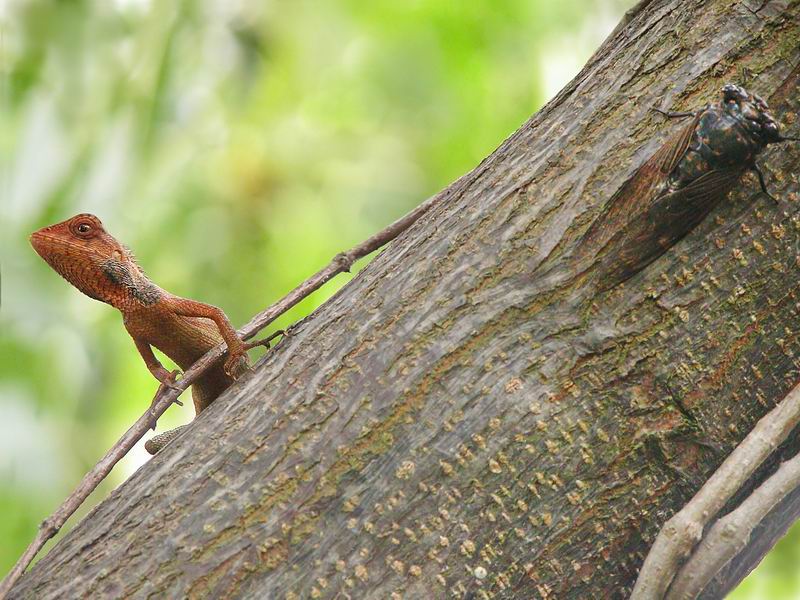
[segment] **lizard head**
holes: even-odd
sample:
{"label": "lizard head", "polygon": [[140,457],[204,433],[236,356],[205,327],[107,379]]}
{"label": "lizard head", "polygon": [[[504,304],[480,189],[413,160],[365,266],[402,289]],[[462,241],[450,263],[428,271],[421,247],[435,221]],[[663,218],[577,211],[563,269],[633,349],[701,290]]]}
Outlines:
{"label": "lizard head", "polygon": [[130,252],[105,230],[100,220],[92,214],[82,213],[62,222],[39,229],[30,235],[30,242],[38,254],[59,274],[86,295],[98,300],[114,305],[128,295],[123,282],[140,271]]}

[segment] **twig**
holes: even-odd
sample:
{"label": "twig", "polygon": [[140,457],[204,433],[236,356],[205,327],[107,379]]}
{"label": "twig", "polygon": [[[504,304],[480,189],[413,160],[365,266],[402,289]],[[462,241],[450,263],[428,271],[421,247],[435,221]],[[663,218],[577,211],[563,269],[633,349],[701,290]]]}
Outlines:
{"label": "twig", "polygon": [[[173,387],[164,389],[156,395],[150,407],[123,435],[85,476],[79,485],[53,514],[43,521],[34,539],[0,585],[0,600],[5,597],[46,542],[52,538],[112,469],[145,434],[156,419],[203,373],[224,355],[227,346],[223,343],[208,352],[189,368]],[[283,298],[252,318],[238,333],[243,340],[251,338],[277,318],[340,273],[349,271],[354,262],[366,256],[392,240],[414,223],[435,204],[442,194],[437,194],[421,204],[414,210],[348,251],[335,256],[327,266],[303,282]]]}
{"label": "twig", "polygon": [[631,600],[662,600],[676,572],[680,560],[687,555],[701,538],[704,528],[746,481],[755,470],[777,447],[800,421],[800,386],[796,386],[781,402],[759,421],[752,430],[719,467],[688,504],[665,523],[651,548],[643,565],[631,596]]}
{"label": "twig", "polygon": [[681,568],[667,594],[667,600],[692,599],[696,598],[719,571],[748,544],[753,529],[761,522],[777,503],[800,484],[800,454],[781,465],[777,472],[755,490],[733,511],[718,520],[708,531],[687,563]]}

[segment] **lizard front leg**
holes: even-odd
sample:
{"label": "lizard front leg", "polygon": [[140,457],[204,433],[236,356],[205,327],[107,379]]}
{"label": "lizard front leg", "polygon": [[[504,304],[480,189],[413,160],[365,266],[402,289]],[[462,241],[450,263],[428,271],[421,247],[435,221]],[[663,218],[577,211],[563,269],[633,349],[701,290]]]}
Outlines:
{"label": "lizard front leg", "polygon": [[135,344],[148,369],[159,382],[164,386],[174,389],[175,378],[180,372],[179,370],[169,371],[162,365],[153,352],[150,344],[142,339],[132,336]]}
{"label": "lizard front leg", "polygon": [[[157,400],[164,389],[167,388],[175,389],[175,382],[177,375],[181,372],[178,370],[168,371],[160,362],[154,354],[149,343],[142,339],[132,336],[136,347],[149,370],[160,383],[160,385],[153,399],[153,404]],[[156,418],[153,413],[153,422],[151,428],[155,430]],[[179,399],[175,399],[176,404],[182,405]],[[152,404],[151,406],[151,415],[152,413]]]}
{"label": "lizard front leg", "polygon": [[171,295],[163,299],[167,309],[180,316],[206,318],[212,320],[217,326],[223,339],[226,343],[228,348],[228,357],[224,364],[225,373],[233,377],[241,372],[243,364],[247,365],[246,345],[237,335],[236,331],[223,311],[218,307],[193,300]]}

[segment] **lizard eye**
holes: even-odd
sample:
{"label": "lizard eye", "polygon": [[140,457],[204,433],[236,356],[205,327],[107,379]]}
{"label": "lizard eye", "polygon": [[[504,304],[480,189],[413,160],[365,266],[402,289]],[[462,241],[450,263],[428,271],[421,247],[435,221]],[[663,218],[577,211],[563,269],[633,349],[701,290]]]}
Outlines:
{"label": "lizard eye", "polygon": [[85,238],[91,237],[94,231],[94,229],[91,223],[84,221],[74,224],[72,229],[75,234],[80,237]]}

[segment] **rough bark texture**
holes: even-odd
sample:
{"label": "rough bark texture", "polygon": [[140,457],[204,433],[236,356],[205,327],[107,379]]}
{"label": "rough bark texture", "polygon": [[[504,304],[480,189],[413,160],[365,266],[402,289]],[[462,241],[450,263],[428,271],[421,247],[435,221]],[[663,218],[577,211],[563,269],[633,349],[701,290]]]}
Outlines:
{"label": "rough bark texture", "polygon": [[574,245],[617,188],[678,125],[648,110],[654,105],[682,110],[700,107],[731,80],[765,96],[794,136],[800,77],[800,6],[797,1],[653,0],[641,4],[570,85],[477,168],[444,191],[437,206],[197,419],[194,426],[116,490],[26,575],[11,596],[19,598],[88,597],[364,597],[621,597],[630,590],[644,555],[663,521],[684,504],[757,419],[797,381],[798,323],[798,149],[787,144],[769,149],[761,159],[772,193],[783,200],[777,209],[749,178],[684,241],[623,286],[601,295],[578,279],[565,286]]}

